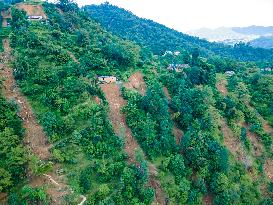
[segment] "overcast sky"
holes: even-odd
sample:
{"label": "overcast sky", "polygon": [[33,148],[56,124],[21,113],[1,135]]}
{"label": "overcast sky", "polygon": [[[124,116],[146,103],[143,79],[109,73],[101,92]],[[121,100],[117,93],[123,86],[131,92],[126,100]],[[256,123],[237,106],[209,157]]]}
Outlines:
{"label": "overcast sky", "polygon": [[[181,31],[187,31],[204,27],[215,28],[225,26],[225,27],[258,25],[269,26],[273,26],[273,0],[108,0],[110,3],[131,11],[140,17],[144,17],[166,25]],[[98,4],[105,2],[104,0],[76,0],[79,5]]]}

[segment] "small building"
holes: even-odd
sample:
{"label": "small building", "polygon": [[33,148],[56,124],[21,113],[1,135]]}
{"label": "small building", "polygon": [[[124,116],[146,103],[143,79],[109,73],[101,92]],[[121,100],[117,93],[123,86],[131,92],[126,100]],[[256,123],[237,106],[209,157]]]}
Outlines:
{"label": "small building", "polygon": [[173,52],[171,51],[164,51],[166,52],[162,55],[163,57],[167,55],[173,55]]}
{"label": "small building", "polygon": [[226,70],[225,75],[230,76],[232,76],[236,73],[233,71],[227,71]]}
{"label": "small building", "polygon": [[168,68],[166,69],[178,72],[182,72],[184,68],[185,69],[190,68],[190,65],[188,64],[169,64]]}
{"label": "small building", "polygon": [[180,51],[175,51],[173,54],[176,56],[180,55]]}
{"label": "small building", "polygon": [[28,20],[42,20],[43,18],[43,16],[36,16],[32,15],[34,16],[28,16]]}
{"label": "small building", "polygon": [[103,84],[105,83],[109,84],[118,82],[117,81],[117,78],[113,76],[99,76],[98,79],[99,83]]}
{"label": "small building", "polygon": [[268,71],[269,72],[273,71],[273,69],[269,67],[268,67],[264,69],[264,71]]}

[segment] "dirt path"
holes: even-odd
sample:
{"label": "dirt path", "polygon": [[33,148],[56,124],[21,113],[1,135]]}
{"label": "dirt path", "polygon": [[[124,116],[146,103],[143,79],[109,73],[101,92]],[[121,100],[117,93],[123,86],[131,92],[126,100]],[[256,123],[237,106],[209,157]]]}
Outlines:
{"label": "dirt path", "polygon": [[[13,70],[8,66],[10,61],[12,61],[11,50],[9,42],[6,38],[3,42],[4,50],[0,57],[3,62],[3,67],[1,71],[1,75],[4,79],[3,86],[3,93],[8,100],[15,100],[18,105],[20,109],[18,115],[22,120],[25,130],[24,142],[29,150],[41,160],[47,161],[51,158],[51,154],[49,150],[51,146],[50,145],[47,140],[47,138],[42,128],[39,124],[26,97],[21,94],[20,90],[17,85],[13,75]],[[31,172],[29,175],[30,184],[34,187],[42,186],[47,184],[50,187],[47,192],[52,201],[52,204],[62,204],[63,198],[68,192],[63,190],[67,189],[67,187],[63,181],[59,177],[56,173],[59,167],[54,166],[52,172],[42,176],[34,176]]]}
{"label": "dirt path", "polygon": [[[123,137],[125,142],[125,151],[128,155],[129,159],[129,162],[134,164],[136,163],[135,154],[136,150],[141,149],[137,142],[133,137],[132,133],[130,129],[126,123],[125,115],[121,113],[121,108],[127,104],[121,95],[120,88],[117,84],[102,84],[100,86],[105,95],[107,101],[108,101],[110,109],[109,113],[109,117],[112,123],[114,130],[116,134]],[[148,162],[149,173],[152,175],[148,178],[151,185],[155,190],[155,195],[156,195],[154,204],[164,204],[165,195],[162,189],[161,190],[160,182],[156,179],[157,171],[156,167],[152,164]]]}

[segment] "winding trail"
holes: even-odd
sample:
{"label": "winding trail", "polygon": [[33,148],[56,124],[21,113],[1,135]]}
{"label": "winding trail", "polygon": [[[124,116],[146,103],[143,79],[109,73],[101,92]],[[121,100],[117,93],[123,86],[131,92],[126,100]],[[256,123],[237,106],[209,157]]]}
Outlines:
{"label": "winding trail", "polygon": [[[141,149],[137,142],[134,138],[132,134],[131,129],[127,126],[126,121],[125,115],[121,111],[122,107],[123,107],[128,103],[123,98],[121,94],[119,85],[115,84],[101,84],[100,87],[104,93],[107,101],[108,101],[110,110],[109,111],[109,117],[112,123],[115,133],[119,136],[124,137],[125,147],[125,151],[128,155],[128,159],[129,163],[136,164],[135,154],[136,150]],[[150,175],[149,178],[149,184],[154,188],[155,192],[155,200],[153,203],[154,205],[159,204],[164,204],[165,200],[165,194],[161,187],[160,183],[157,179],[157,170],[155,166],[150,162],[148,162],[148,167]],[[127,88],[141,89],[139,91],[144,95],[145,93],[145,89],[144,85],[135,81],[133,84],[127,84]],[[136,75],[139,76],[139,74]]]}
{"label": "winding trail", "polygon": [[[19,87],[18,87],[14,78],[13,71],[9,66],[9,64],[13,59],[11,54],[11,50],[8,39],[3,39],[4,52],[0,54],[0,59],[2,63],[0,73],[4,79],[3,86],[3,93],[7,100],[14,100],[18,104],[19,108],[18,116],[22,119],[23,126],[25,129],[24,143],[31,153],[38,157],[38,159],[46,161],[50,161],[51,155],[50,151],[51,146],[48,142],[47,137],[44,132],[42,128],[39,124],[33,112],[30,104],[27,99],[20,91]],[[54,165],[51,172],[42,176],[36,176],[32,174],[29,169],[28,178],[29,182],[32,187],[38,187],[46,185],[48,186],[47,193],[51,200],[53,205],[59,205],[63,204],[63,198],[71,191],[68,191],[68,187],[64,181],[56,174],[59,168],[58,165]]]}

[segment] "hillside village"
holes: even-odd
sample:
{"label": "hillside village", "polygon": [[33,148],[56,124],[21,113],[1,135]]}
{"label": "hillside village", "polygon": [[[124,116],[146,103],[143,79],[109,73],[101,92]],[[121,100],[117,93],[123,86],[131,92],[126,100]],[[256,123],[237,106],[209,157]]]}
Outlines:
{"label": "hillside village", "polygon": [[[54,4],[42,1],[25,1],[13,4],[5,4],[1,9],[2,18],[0,60],[0,204],[15,205],[36,204],[49,205],[78,204],[156,205],[197,204],[211,205],[256,204],[270,205],[273,201],[273,112],[272,108],[273,90],[273,65],[269,57],[262,56],[257,60],[249,61],[244,54],[236,54],[232,48],[214,44],[186,36],[183,46],[176,46],[168,36],[180,35],[165,27],[135,16],[129,12],[106,3],[99,6],[88,6],[81,9],[74,2],[61,0]],[[248,57],[254,56],[257,50],[245,47]],[[170,41],[164,48],[159,48],[156,42],[161,38],[160,43]],[[148,34],[144,28],[148,25],[152,28]],[[138,36],[132,34],[136,31],[129,27],[138,28]],[[217,54],[222,48],[223,56]],[[166,34],[154,32],[158,29]],[[259,50],[263,54],[271,51]],[[150,42],[143,45],[147,38]]]}

